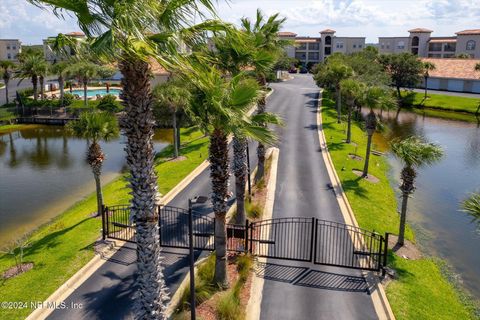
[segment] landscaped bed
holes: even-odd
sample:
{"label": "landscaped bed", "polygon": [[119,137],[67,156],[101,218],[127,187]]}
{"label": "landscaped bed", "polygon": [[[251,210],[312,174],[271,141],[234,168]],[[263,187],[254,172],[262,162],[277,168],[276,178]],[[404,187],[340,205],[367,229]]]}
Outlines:
{"label": "landscaped bed", "polygon": [[[42,226],[30,235],[31,246],[25,249],[24,263],[33,263],[33,268],[17,276],[7,279],[0,279],[0,301],[43,301],[90,260],[94,255],[93,245],[100,238],[101,219],[91,217],[91,213],[96,210],[96,202],[95,193],[92,193],[61,214],[51,222]],[[186,159],[182,161],[168,161],[172,153],[172,146],[168,147],[162,151],[157,159],[156,171],[158,176],[159,190],[164,195],[201,163],[205,160],[208,154],[208,138],[204,137],[202,133],[192,128],[182,130],[182,140],[184,144],[180,152]],[[104,200],[106,204],[115,204],[128,203],[130,197],[125,176],[118,178],[104,187]],[[22,309],[0,309],[0,319],[23,319],[34,310],[28,308]],[[9,255],[1,255],[0,260],[0,274],[16,264]]]}
{"label": "landscaped bed", "polygon": [[[363,162],[353,159],[348,154],[357,154],[364,157],[366,148],[366,135],[357,122],[352,125],[352,139],[358,146],[344,143],[345,135],[345,123],[337,124],[335,105],[334,101],[328,98],[328,93],[324,94],[322,111],[323,123],[329,151],[342,184],[359,224],[363,228],[376,231],[382,234],[385,232],[398,233],[399,218],[395,194],[388,180],[389,166],[386,159],[380,156],[372,155],[369,172],[381,180],[377,183],[371,183],[355,175],[352,170],[362,168]],[[386,290],[388,298],[396,318],[400,320],[407,319],[475,319],[474,306],[453,284],[447,280],[444,264],[437,259],[428,257],[411,260],[404,259],[391,252],[388,265],[396,270],[396,279],[390,282]],[[407,227],[406,236],[408,240],[414,240],[414,234],[411,228]]]}

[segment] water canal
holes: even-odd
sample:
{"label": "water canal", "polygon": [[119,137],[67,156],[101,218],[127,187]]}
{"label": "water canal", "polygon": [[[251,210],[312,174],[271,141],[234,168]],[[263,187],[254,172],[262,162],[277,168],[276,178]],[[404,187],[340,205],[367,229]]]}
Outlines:
{"label": "water canal", "polygon": [[[389,141],[397,137],[406,137],[413,134],[422,136],[432,142],[440,144],[445,152],[444,158],[438,163],[428,167],[420,168],[416,184],[417,189],[409,203],[409,212],[407,218],[415,229],[419,245],[434,256],[444,258],[459,277],[464,286],[474,295],[476,299],[480,299],[480,224],[472,223],[472,218],[460,210],[460,204],[471,192],[480,191],[480,125],[476,123],[448,120],[424,116],[410,112],[401,112],[397,117],[396,112],[383,113],[383,121],[388,126],[384,135],[377,134],[374,141],[381,150],[387,148]],[[387,156],[392,168],[390,177],[399,197],[400,172],[402,168],[402,164],[389,153]]]}
{"label": "water canal", "polygon": [[[25,129],[0,134],[0,245],[8,240],[28,232],[56,216],[96,189],[90,168],[85,161],[87,146],[86,140],[76,138],[67,133],[63,127],[51,126],[30,126]],[[102,175],[102,183],[106,184],[120,174],[125,168],[125,154],[124,150],[125,138],[121,137],[107,143],[102,142],[101,145],[106,155]],[[155,150],[158,152],[170,143],[172,139],[171,130],[159,129],[154,136]]]}

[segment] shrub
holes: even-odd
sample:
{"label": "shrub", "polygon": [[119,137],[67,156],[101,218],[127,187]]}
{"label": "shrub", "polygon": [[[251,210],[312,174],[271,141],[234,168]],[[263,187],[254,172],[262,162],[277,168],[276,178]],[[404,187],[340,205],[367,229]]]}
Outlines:
{"label": "shrub", "polygon": [[[240,306],[240,302],[239,297],[236,291],[237,285],[235,285],[235,288],[224,293],[222,293],[218,300],[216,307],[216,312],[219,318],[223,320],[238,320],[246,318],[244,312]],[[239,284],[241,282],[236,282]]]}
{"label": "shrub", "polygon": [[25,88],[27,89],[22,89],[18,90],[19,95],[24,98],[28,97],[33,95],[33,88]]}
{"label": "shrub", "polygon": [[122,107],[117,101],[115,96],[109,94],[102,97],[97,106],[99,110],[115,113],[122,111]]}
{"label": "shrub", "polygon": [[73,94],[69,93],[65,93],[64,95],[64,99],[63,102],[64,106],[68,106],[72,104],[75,99]]}
{"label": "shrub", "polygon": [[245,203],[245,207],[247,214],[248,218],[253,219],[257,219],[263,216],[263,209],[259,204],[254,202],[246,201]]}

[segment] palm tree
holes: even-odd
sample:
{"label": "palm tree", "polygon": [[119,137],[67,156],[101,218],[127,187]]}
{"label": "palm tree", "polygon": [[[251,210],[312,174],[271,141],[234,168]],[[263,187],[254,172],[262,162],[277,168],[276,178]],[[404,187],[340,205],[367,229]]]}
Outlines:
{"label": "palm tree", "polygon": [[425,83],[425,101],[427,98],[428,83],[429,73],[430,71],[434,71],[436,68],[435,64],[431,62],[427,61],[425,62],[423,62],[423,68]]}
{"label": "palm tree", "polygon": [[92,42],[90,46],[99,56],[117,61],[122,76],[122,100],[125,107],[125,118],[120,124],[127,139],[126,149],[128,166],[130,171],[130,186],[132,190],[131,215],[136,227],[137,263],[137,275],[138,289],[134,307],[134,314],[136,319],[165,319],[167,294],[161,265],[157,207],[158,191],[157,179],[154,167],[154,150],[152,138],[155,123],[152,110],[152,97],[150,81],[151,68],[147,58],[152,57],[164,63],[166,58],[177,55],[177,48],[174,44],[176,39],[195,40],[202,38],[194,35],[202,35],[205,30],[219,27],[217,22],[205,21],[196,25],[191,25],[191,17],[196,13],[215,13],[210,0],[131,0],[127,3],[122,1],[96,0],[28,0],[38,6],[48,5],[57,16],[62,17],[62,9],[72,13],[76,16],[81,29]]}
{"label": "palm tree", "polygon": [[356,101],[360,99],[364,89],[361,82],[348,78],[350,79],[345,79],[340,82],[340,86],[342,94],[346,101],[347,107],[347,130],[346,143],[351,143],[351,123],[352,113],[356,105]]}
{"label": "palm tree", "polygon": [[32,83],[34,100],[36,101],[38,98],[38,79],[40,74],[46,63],[42,55],[36,51],[30,51],[23,53],[19,59],[20,63],[18,67],[19,75],[20,80],[19,83],[26,78],[30,78]]}
{"label": "palm tree", "polygon": [[476,221],[480,222],[480,193],[476,192],[478,193],[472,193],[469,198],[466,199],[461,203],[462,211],[468,212]]}
{"label": "palm tree", "polygon": [[[282,48],[290,43],[290,42],[279,39],[278,34],[287,19],[280,18],[278,13],[270,16],[267,20],[259,9],[257,10],[256,19],[253,23],[249,18],[242,18],[241,22],[242,28],[249,38],[248,42],[253,51],[253,58],[251,62],[258,82],[263,91],[267,93],[267,81],[266,75],[274,66],[276,59],[282,52]],[[266,151],[264,143],[259,143],[257,149],[258,164],[257,165],[257,173],[255,179],[257,182],[263,177],[265,169],[265,153]],[[258,101],[257,110],[257,114],[262,115],[266,110],[266,98],[264,94]]]}
{"label": "palm tree", "polygon": [[9,102],[9,93],[8,88],[9,82],[12,76],[15,65],[13,62],[6,60],[0,60],[0,73],[4,82],[5,86],[6,104],[10,103]]}
{"label": "palm tree", "polygon": [[173,141],[174,149],[174,156],[176,159],[179,155],[180,141],[180,129],[177,123],[177,113],[181,110],[186,109],[191,99],[191,95],[190,91],[180,84],[180,82],[174,80],[170,80],[155,87],[153,94],[155,101],[162,107],[167,107],[172,114]]}
{"label": "palm tree", "polygon": [[40,99],[43,100],[44,100],[45,96],[45,78],[48,74],[49,72],[50,66],[45,60],[44,62],[37,65],[37,69],[39,81],[40,89]]}
{"label": "palm tree", "polygon": [[273,133],[267,128],[255,123],[268,122],[267,115],[255,115],[253,120],[245,114],[260,95],[258,83],[252,79],[245,79],[242,73],[230,78],[224,77],[223,73],[214,67],[198,63],[196,59],[191,58],[178,65],[183,78],[192,84],[196,90],[189,111],[194,120],[210,137],[209,157],[210,165],[210,174],[212,185],[212,193],[211,197],[215,216],[215,237],[216,259],[214,282],[223,287],[228,287],[228,281],[226,267],[226,220],[229,178],[228,135],[231,133],[253,138],[264,143],[273,142],[274,138]]}
{"label": "palm tree", "polygon": [[107,141],[117,137],[119,133],[118,124],[115,116],[107,112],[85,112],[81,114],[79,119],[68,123],[68,129],[72,131],[78,137],[87,139],[90,143],[86,158],[87,163],[90,165],[95,180],[97,199],[97,215],[101,215],[103,204],[103,198],[100,179],[103,161],[105,160],[105,155],[103,152],[99,143],[101,141]]}
{"label": "palm tree", "polygon": [[407,204],[409,196],[413,193],[415,189],[414,184],[416,176],[416,168],[425,165],[429,165],[439,160],[443,155],[443,151],[441,147],[433,143],[427,142],[420,137],[412,136],[403,140],[396,140],[392,142],[391,147],[393,154],[404,163],[404,167],[401,172],[402,183],[400,189],[402,192],[402,201],[400,223],[398,242],[400,246],[404,246],[404,238],[406,222]]}
{"label": "palm tree", "polygon": [[66,61],[61,61],[63,62],[58,62],[52,65],[51,68],[51,72],[56,75],[58,76],[59,87],[60,91],[60,105],[63,106],[64,102],[64,94],[65,80],[69,77],[70,71],[70,63]]}
{"label": "palm tree", "polygon": [[377,128],[378,120],[374,110],[377,109],[388,109],[393,108],[395,104],[390,93],[384,89],[380,87],[369,87],[365,89],[363,94],[361,98],[360,104],[366,107],[369,107],[370,110],[365,120],[365,126],[367,134],[367,144],[365,161],[362,176],[364,178],[368,177],[369,163],[373,135]]}
{"label": "palm tree", "polygon": [[68,72],[77,79],[79,83],[83,84],[84,98],[84,106],[87,107],[88,105],[88,97],[87,93],[88,89],[88,82],[92,79],[97,76],[99,67],[92,62],[84,61],[80,61],[74,64],[73,64],[68,68]]}
{"label": "palm tree", "polygon": [[333,87],[335,90],[337,113],[337,122],[341,124],[341,88],[340,84],[342,80],[352,77],[353,73],[352,68],[345,63],[339,58],[332,56],[326,62],[323,67],[320,67],[319,71],[314,78],[319,86],[328,87]]}

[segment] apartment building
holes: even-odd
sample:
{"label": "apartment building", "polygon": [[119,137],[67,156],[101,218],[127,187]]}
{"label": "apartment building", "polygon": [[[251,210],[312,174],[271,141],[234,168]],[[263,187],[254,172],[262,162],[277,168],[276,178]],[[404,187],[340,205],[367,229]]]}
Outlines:
{"label": "apartment building", "polygon": [[[63,53],[59,54],[55,53],[52,48],[52,42],[57,37],[50,37],[43,40],[43,48],[45,60],[49,61],[49,62],[53,63],[57,61],[66,60],[69,56],[73,56],[76,54],[75,49],[67,46],[62,49]],[[71,32],[64,35],[70,37],[77,39],[85,39],[85,34],[81,32]]]}
{"label": "apartment building", "polygon": [[425,28],[416,28],[408,31],[409,37],[379,37],[378,49],[380,53],[393,53],[410,52],[421,57],[430,58],[452,58],[464,53],[474,59],[480,59],[480,29],[463,30],[456,33],[456,36],[436,37],[431,36],[433,31]]}
{"label": "apartment building", "polygon": [[18,54],[21,52],[21,44],[20,40],[16,39],[0,39],[0,60],[4,60],[17,61]]}
{"label": "apartment building", "polygon": [[290,40],[295,44],[285,49],[289,57],[295,58],[305,65],[309,64],[322,62],[329,56],[334,53],[339,52],[347,54],[357,52],[363,50],[365,47],[365,37],[338,37],[335,35],[336,31],[331,29],[327,29],[320,32],[320,37],[307,37],[299,36],[295,33],[291,32],[279,32],[278,35],[280,39]]}

